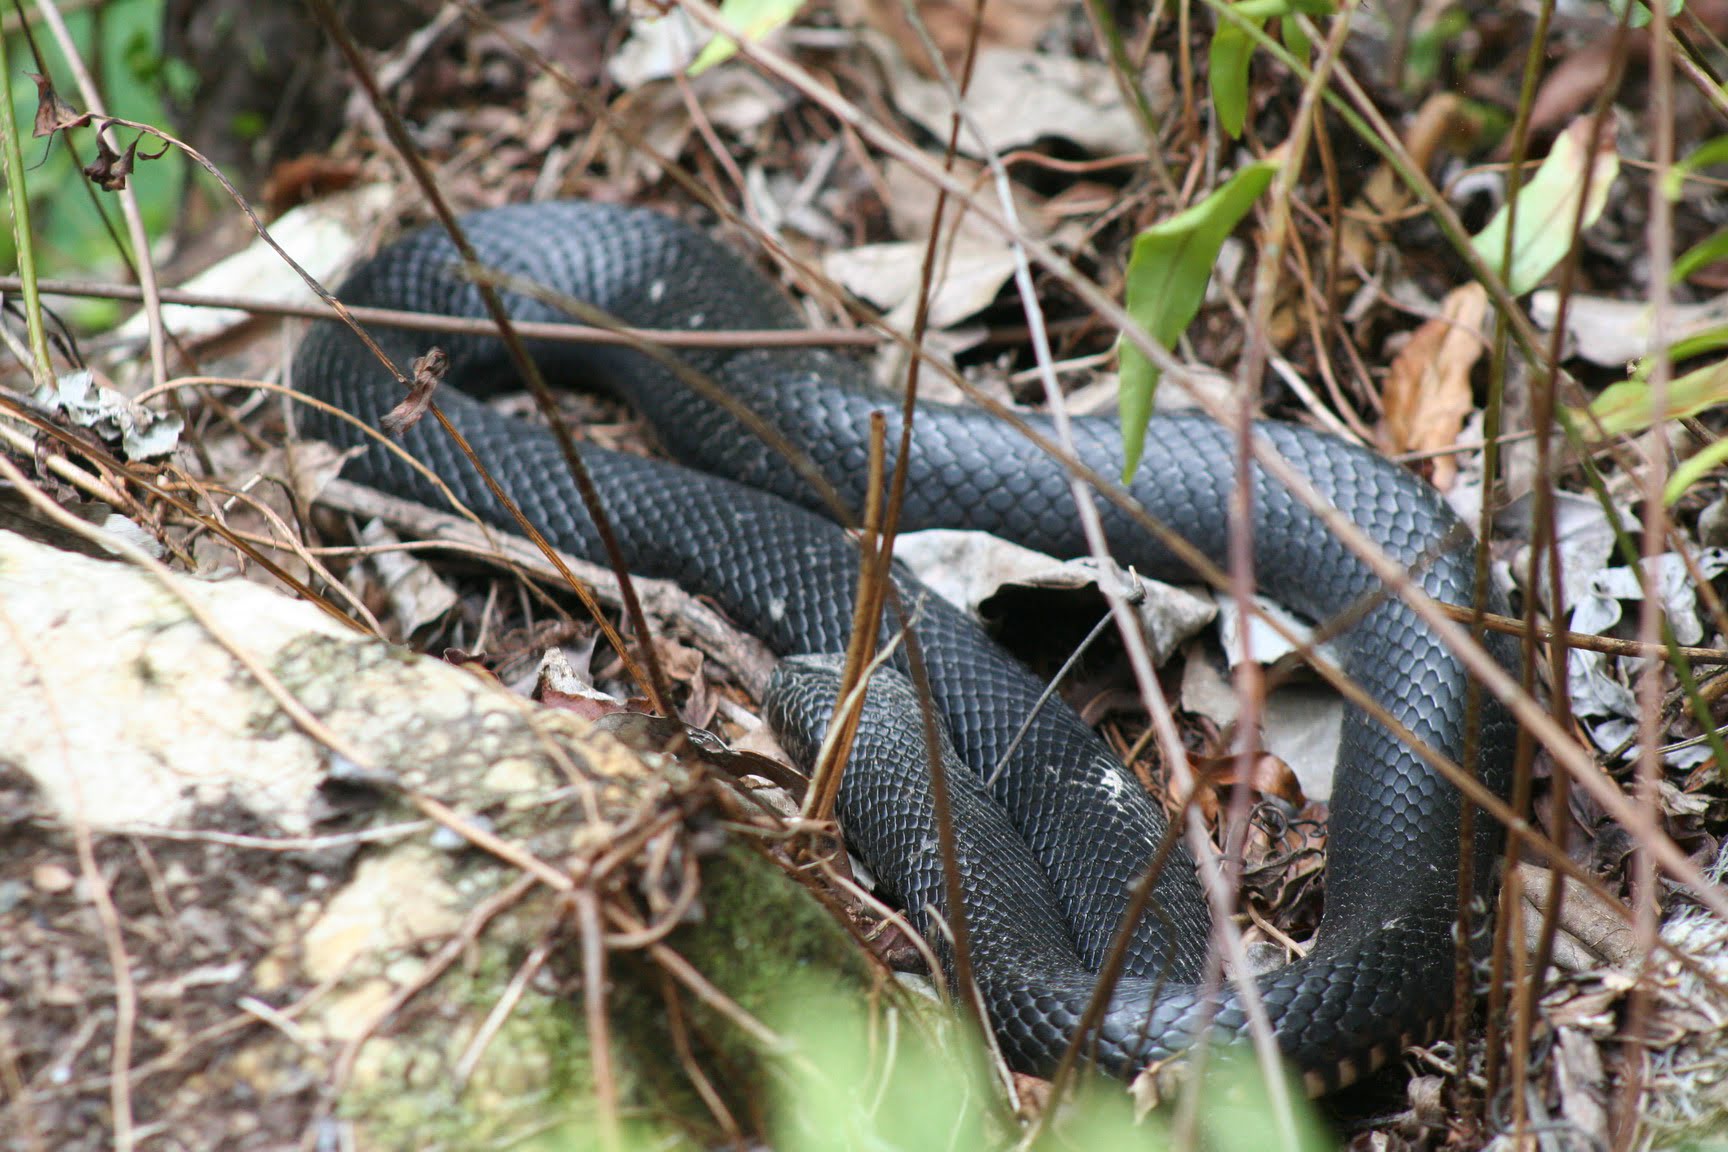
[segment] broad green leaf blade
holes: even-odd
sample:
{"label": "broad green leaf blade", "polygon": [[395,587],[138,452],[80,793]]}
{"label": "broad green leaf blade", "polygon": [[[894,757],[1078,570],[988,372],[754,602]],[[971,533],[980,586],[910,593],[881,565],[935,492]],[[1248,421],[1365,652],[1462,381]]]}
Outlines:
{"label": "broad green leaf blade", "polygon": [[[1473,240],[1474,249],[1492,266],[1498,270],[1514,297],[1532,291],[1571,249],[1575,222],[1587,229],[1599,218],[1619,169],[1611,124],[1605,130],[1595,157],[1586,155],[1591,131],[1589,117],[1579,117],[1560,135],[1534,175],[1520,190],[1517,200],[1516,229],[1509,268],[1499,267],[1505,250],[1509,212],[1505,205]],[[1594,169],[1581,221],[1578,215],[1586,174]]]}
{"label": "broad green leaf blade", "polygon": [[1306,62],[1312,58],[1312,43],[1300,24],[1294,19],[1287,18],[1280,21],[1280,35],[1285,45],[1296,59]]}
{"label": "broad green leaf blade", "polygon": [[1298,60],[1308,61],[1312,53],[1312,45],[1308,36],[1294,16],[1299,14],[1316,18],[1329,17],[1335,13],[1336,7],[1332,0],[1294,0],[1289,5],[1289,11],[1281,13],[1280,34],[1285,45]]}
{"label": "broad green leaf blade", "polygon": [[[803,0],[722,0],[718,14],[753,41],[761,39],[790,21],[802,7]],[[688,75],[694,76],[730,58],[737,50],[737,44],[730,37],[718,36],[707,44],[688,69]]]}
{"label": "broad green leaf blade", "polygon": [[[1250,67],[1254,44],[1245,30],[1233,23],[1221,19],[1212,38],[1209,51],[1208,81],[1211,93],[1213,109],[1219,128],[1232,139],[1239,138],[1245,125],[1249,97]],[[1263,21],[1253,20],[1254,26],[1259,27]]]}
{"label": "broad green leaf blade", "polygon": [[1270,18],[1282,18],[1282,36],[1297,57],[1305,59],[1310,51],[1307,40],[1292,17],[1298,13],[1313,16],[1331,15],[1335,7],[1333,0],[1236,0],[1227,10],[1218,10],[1214,34],[1209,47],[1208,83],[1217,124],[1232,139],[1239,138],[1245,125],[1250,87],[1250,65],[1255,43],[1244,24],[1260,30]]}
{"label": "broad green leaf blade", "polygon": [[[1728,360],[1684,374],[1669,382],[1664,412],[1652,412],[1651,384],[1643,377],[1614,384],[1603,390],[1588,407],[1588,413],[1607,435],[1633,434],[1649,428],[1654,423],[1693,416],[1709,408],[1728,402]],[[1584,427],[1595,426],[1585,422]]]}
{"label": "broad green leaf blade", "polygon": [[[1247,165],[1200,203],[1142,232],[1135,240],[1126,275],[1125,308],[1158,344],[1171,349],[1198,312],[1214,265],[1222,245],[1270,183],[1280,165],[1268,159]],[[1119,408],[1125,455],[1123,479],[1127,482],[1139,463],[1159,372],[1130,342],[1121,343]]]}

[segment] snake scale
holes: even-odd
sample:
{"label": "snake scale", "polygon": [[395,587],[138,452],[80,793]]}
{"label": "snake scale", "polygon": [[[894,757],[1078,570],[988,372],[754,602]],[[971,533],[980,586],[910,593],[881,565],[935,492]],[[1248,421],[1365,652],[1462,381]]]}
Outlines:
{"label": "snake scale", "polygon": [[[1129,896],[1166,828],[1159,808],[1074,711],[1056,702],[1010,747],[1043,686],[964,616],[900,574],[902,602],[918,605],[917,627],[937,713],[945,724],[976,983],[1007,1059],[1025,1071],[1049,1070],[1070,1040]],[[845,650],[859,554],[794,469],[731,416],[648,358],[616,346],[538,343],[530,349],[551,380],[620,393],[646,417],[676,464],[581,448],[630,569],[711,598],[740,626],[786,657],[776,678],[767,709],[790,752],[806,756],[819,741],[835,688],[830,655]],[[1460,810],[1456,790],[1363,711],[1347,711],[1332,804],[1324,916],[1311,954],[1257,980],[1280,1047],[1314,1093],[1339,1088],[1436,1026],[1450,1005]],[[565,201],[482,211],[463,222],[482,264],[582,300],[635,327],[715,330],[793,328],[801,321],[777,286],[701,231],[650,211]],[[1398,599],[1372,596],[1380,583],[1291,493],[1257,469],[1252,472],[1254,564],[1262,593],[1317,621],[1372,604],[1337,642],[1344,670],[1397,720],[1454,761],[1462,755],[1467,681],[1461,665]],[[1063,470],[1000,422],[979,411],[925,404],[916,415],[901,528],[980,528],[1059,557],[1086,552]],[[1179,851],[1156,884],[1153,914],[1134,927],[1123,974],[1086,1049],[1100,1066],[1123,1077],[1182,1053],[1208,1021],[1217,1035],[1243,1035],[1248,1019],[1228,981],[1205,1005],[1200,986],[1211,927],[1189,857]],[[838,803],[848,843],[931,939],[945,904],[923,749],[904,681],[879,676]],[[886,409],[889,445],[898,437],[898,406],[873,393],[863,364],[831,350],[760,349],[689,352],[682,357],[807,452],[850,507],[864,506],[869,414]],[[1316,431],[1266,421],[1259,434],[1439,600],[1470,602],[1475,547],[1431,487],[1369,451]],[[439,402],[516,501],[559,548],[603,563],[605,558],[551,433],[488,408],[479,398],[512,383],[507,358],[495,338],[439,338],[451,361]],[[1146,511],[1223,565],[1235,468],[1228,430],[1199,414],[1155,417],[1130,491]],[[348,303],[470,316],[486,314],[447,237],[430,229],[407,236],[356,270],[339,295]],[[294,362],[297,386],[373,424],[402,398],[399,387],[346,328],[328,321],[312,328]],[[484,519],[510,529],[511,521],[436,422],[423,420],[400,440]],[[1182,580],[1187,569],[1127,515],[1106,504],[1104,519],[1115,557],[1156,578]],[[437,506],[442,493],[403,461],[372,444],[346,466],[348,477]],[[1492,787],[1503,787],[1514,729],[1490,699],[1481,710],[1481,770]],[[1105,476],[1120,473],[1121,446],[1113,421],[1081,419],[1073,429],[1079,457]],[[304,432],[346,447],[363,441],[349,424],[310,410]],[[374,330],[384,350],[405,366],[431,342],[409,331]],[[517,319],[563,320],[550,304],[506,294]],[[1485,829],[1475,848],[1485,876],[1494,837]],[[992,788],[981,781],[1007,756]]]}

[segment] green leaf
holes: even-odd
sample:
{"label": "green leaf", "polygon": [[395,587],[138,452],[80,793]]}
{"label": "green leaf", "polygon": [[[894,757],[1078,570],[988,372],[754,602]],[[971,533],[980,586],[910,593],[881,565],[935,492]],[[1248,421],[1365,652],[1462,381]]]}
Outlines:
{"label": "green leaf", "polygon": [[[801,8],[804,0],[721,0],[719,15],[753,41],[760,40],[791,21]],[[730,37],[718,36],[707,44],[687,70],[688,75],[694,76],[730,58],[737,51],[737,45]]]}
{"label": "green leaf", "polygon": [[[1142,232],[1135,240],[1126,275],[1125,306],[1135,322],[1163,347],[1171,349],[1199,311],[1209,279],[1222,245],[1271,182],[1280,165],[1268,159],[1247,165],[1200,203]],[[1124,443],[1124,483],[1131,477],[1143,452],[1145,431],[1160,372],[1132,343],[1121,342],[1119,409]]]}
{"label": "green leaf", "polygon": [[1671,166],[1663,176],[1662,189],[1664,196],[1671,201],[1676,201],[1680,198],[1685,180],[1695,173],[1705,168],[1728,162],[1728,135],[1711,139],[1700,145],[1684,158]]}
{"label": "green leaf", "polygon": [[1728,258],[1728,228],[1724,228],[1696,244],[1676,260],[1671,270],[1671,283],[1680,283],[1699,269]]}
{"label": "green leaf", "polygon": [[1670,507],[1677,502],[1691,486],[1728,460],[1728,439],[1719,439],[1678,465],[1670,477],[1664,491],[1664,503]]}
{"label": "green leaf", "polygon": [[[1676,341],[1669,349],[1670,360],[1678,363],[1728,347],[1728,325],[1717,325],[1694,333]],[[1639,375],[1644,378],[1648,377],[1651,367],[1647,359],[1639,368]]]}
{"label": "green leaf", "polygon": [[[1521,188],[1516,203],[1516,228],[1509,268],[1502,268],[1510,209],[1505,205],[1473,240],[1474,249],[1501,274],[1513,296],[1522,295],[1534,289],[1571,251],[1575,222],[1587,230],[1600,216],[1619,167],[1611,131],[1606,131],[1594,158],[1586,154],[1591,128],[1589,117],[1579,117],[1562,132],[1532,178]],[[1591,173],[1589,197],[1580,220],[1579,205],[1587,173]]]}
{"label": "green leaf", "polygon": [[1321,1152],[1338,1146],[1317,1118],[1298,1084],[1281,1069],[1276,1074],[1285,1077],[1287,1098],[1291,1105],[1292,1130],[1283,1132],[1270,1088],[1251,1050],[1245,1045],[1233,1045],[1220,1051],[1204,1082],[1201,1146],[1216,1152]]}
{"label": "green leaf", "polygon": [[1214,114],[1220,129],[1232,138],[1239,138],[1245,125],[1249,94],[1250,66],[1255,43],[1244,24],[1260,30],[1270,18],[1281,18],[1284,41],[1298,57],[1306,58],[1310,46],[1293,18],[1298,13],[1317,17],[1329,15],[1335,10],[1334,0],[1236,0],[1226,13],[1219,11],[1209,50],[1208,80]]}
{"label": "green leaf", "polygon": [[1688,417],[1728,401],[1728,360],[1681,375],[1669,382],[1665,408],[1660,412],[1652,411],[1651,384],[1642,376],[1614,384],[1603,390],[1588,407],[1589,416],[1609,435],[1636,433],[1663,421]]}
{"label": "green leaf", "polygon": [[[782,1060],[772,1107],[775,1146],[809,1152],[852,1152],[857,1149],[879,1149],[888,1152],[927,1152],[992,1147],[985,1135],[999,1098],[983,1073],[987,1066],[980,1043],[963,1023],[950,1021],[944,1044],[912,1020],[872,1019],[873,1012],[857,1000],[811,979],[788,983],[768,1020],[792,1047]],[[884,1045],[884,1034],[897,1038]],[[902,1010],[886,1008],[891,1017]]]}
{"label": "green leaf", "polygon": [[[1650,10],[1646,5],[1635,0],[1608,0],[1608,7],[1617,20],[1623,16],[1630,1],[1631,12],[1627,22],[1631,28],[1642,28],[1648,25],[1652,18]],[[1678,15],[1684,7],[1684,0],[1668,0],[1667,7],[1670,18]]]}
{"label": "green leaf", "polygon": [[[1675,340],[1667,349],[1667,359],[1674,364],[1678,364],[1728,348],[1728,324],[1719,324],[1694,331]],[[1647,382],[1655,368],[1656,358],[1654,354],[1649,354],[1634,362],[1628,380],[1637,383]],[[1615,385],[1604,391],[1604,395],[1619,385]]]}
{"label": "green leaf", "polygon": [[[1214,112],[1220,129],[1233,139],[1239,138],[1245,125],[1249,95],[1250,67],[1254,44],[1246,31],[1235,23],[1220,19],[1210,44],[1208,78]],[[1265,21],[1250,18],[1257,29]]]}

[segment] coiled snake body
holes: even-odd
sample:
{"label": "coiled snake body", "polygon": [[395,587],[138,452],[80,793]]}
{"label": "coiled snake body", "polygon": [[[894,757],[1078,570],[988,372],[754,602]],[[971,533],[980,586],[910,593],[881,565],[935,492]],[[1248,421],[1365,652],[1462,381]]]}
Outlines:
{"label": "coiled snake body", "polygon": [[[1007,1058],[1025,1070],[1049,1069],[1069,1042],[1132,887],[1165,830],[1160,810],[1071,709],[1048,705],[1022,741],[1009,745],[1042,687],[971,622],[900,576],[903,602],[922,604],[917,626],[936,706],[952,741],[954,791],[976,979]],[[851,626],[858,554],[844,531],[806,507],[817,502],[795,471],[722,409],[700,398],[665,368],[617,347],[541,343],[531,349],[552,380],[621,391],[646,415],[678,465],[582,449],[630,568],[705,595],[783,656],[842,652]],[[1332,803],[1324,921],[1312,954],[1257,981],[1281,1048],[1315,1092],[1338,1086],[1436,1024],[1450,1003],[1459,813],[1457,791],[1377,723],[1350,709]],[[480,212],[464,222],[482,264],[588,302],[630,325],[652,328],[794,328],[798,317],[776,287],[710,238],[653,212],[560,202]],[[978,527],[1062,557],[1085,552],[1063,469],[985,414],[930,405],[917,414],[902,527]],[[1101,1066],[1124,1076],[1182,1052],[1208,1018],[1219,1034],[1243,1034],[1247,1017],[1227,981],[1207,1013],[1199,991],[1210,926],[1188,856],[1178,853],[1156,887],[1157,912],[1134,928],[1123,976],[1087,1049]],[[890,677],[878,685],[839,802],[848,842],[927,930],[944,905],[922,745],[900,719],[916,713]],[[861,364],[827,351],[804,349],[696,352],[683,357],[807,451],[851,508],[863,507],[869,413],[887,408],[893,445],[897,407],[872,394]],[[1371,453],[1312,430],[1266,422],[1257,431],[1440,600],[1469,602],[1474,556],[1454,517],[1426,484]],[[1385,597],[1339,640],[1345,670],[1398,721],[1454,761],[1462,755],[1466,681],[1462,668],[1401,602]],[[1360,605],[1379,582],[1300,502],[1256,469],[1252,533],[1261,592],[1318,621]],[[1222,565],[1234,468],[1227,431],[1199,415],[1155,418],[1131,492],[1147,510]],[[437,399],[515,499],[559,548],[604,562],[600,545],[551,435],[444,388]],[[481,317],[482,304],[443,234],[425,230],[384,251],[349,278],[345,302]],[[374,424],[401,399],[400,388],[345,327],[322,322],[306,338],[295,365],[298,386]],[[834,685],[820,661],[785,661],[769,709],[794,755],[819,743]],[[503,528],[514,526],[449,439],[428,419],[401,438],[472,509]],[[495,339],[444,338],[453,383],[474,394],[507,384],[507,360]],[[1104,516],[1116,557],[1157,578],[1182,579],[1184,567],[1126,516],[1107,506]],[[373,445],[347,466],[349,476],[435,506],[443,495],[409,466]],[[1501,785],[1513,729],[1490,699],[1482,711],[1481,766],[1490,784]],[[1119,434],[1111,422],[1078,421],[1079,455],[1104,476],[1120,472]],[[407,365],[430,341],[402,330],[373,332],[398,365]],[[361,441],[350,425],[311,411],[306,433],[346,446]],[[511,296],[516,318],[563,320],[551,306]],[[1490,834],[1478,841],[1478,876],[1487,873]],[[992,789],[978,780],[1007,756]]]}

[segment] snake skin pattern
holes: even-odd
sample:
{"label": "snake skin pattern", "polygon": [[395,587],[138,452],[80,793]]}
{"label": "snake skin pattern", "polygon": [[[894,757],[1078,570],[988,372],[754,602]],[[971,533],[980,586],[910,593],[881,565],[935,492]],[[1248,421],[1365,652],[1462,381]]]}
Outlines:
{"label": "snake skin pattern", "polygon": [[[1051,704],[1011,753],[1008,745],[1043,687],[967,618],[899,573],[903,601],[914,606],[937,711],[950,739],[967,905],[977,977],[1006,1056],[1022,1070],[1048,1070],[1070,1040],[1131,891],[1166,827],[1157,805],[1070,708]],[[621,393],[647,418],[678,465],[582,447],[630,568],[709,597],[782,656],[842,652],[849,632],[859,555],[789,464],[667,369],[621,347],[532,342],[531,351],[552,382]],[[1438,1025],[1450,1004],[1459,814],[1457,791],[1377,723],[1349,709],[1334,787],[1324,917],[1311,954],[1257,980],[1281,1048],[1314,1092],[1339,1087]],[[553,288],[640,328],[796,328],[800,318],[775,286],[710,237],[656,213],[583,203],[546,203],[481,212],[464,221],[482,264]],[[1085,553],[1064,472],[1011,429],[979,412],[927,404],[917,413],[902,528],[980,528],[1060,557]],[[1156,912],[1134,927],[1124,975],[1087,1050],[1102,1067],[1125,1077],[1184,1051],[1209,1019],[1216,1035],[1242,1035],[1247,1017],[1228,984],[1205,1006],[1199,990],[1210,926],[1189,857],[1179,851],[1155,888]],[[839,810],[849,842],[930,938],[945,904],[923,750],[902,683],[882,678],[843,786]],[[898,406],[873,393],[860,362],[826,350],[688,352],[681,357],[805,450],[851,508],[863,507],[869,413],[887,409],[889,445],[898,437]],[[1427,484],[1370,452],[1301,427],[1264,422],[1257,431],[1439,600],[1470,602],[1473,541]],[[601,547],[550,433],[489,409],[477,398],[513,383],[501,343],[485,337],[437,337],[452,363],[439,403],[515,499],[559,548],[604,563]],[[1337,642],[1345,671],[1395,718],[1453,760],[1462,756],[1466,679],[1461,666],[1399,600],[1380,597]],[[1317,621],[1360,606],[1380,584],[1287,490],[1255,468],[1252,531],[1260,592]],[[1131,492],[1144,508],[1222,566],[1235,473],[1228,431],[1200,415],[1156,417]],[[340,293],[345,302],[469,316],[485,315],[448,239],[433,229],[409,236],[356,271]],[[303,342],[293,369],[297,386],[373,424],[400,399],[400,388],[344,326],[319,323]],[[834,690],[819,660],[785,662],[768,707],[789,750],[805,755],[819,743]],[[485,520],[514,526],[450,440],[427,418],[400,439]],[[1187,570],[1127,516],[1107,505],[1104,516],[1116,558],[1155,578],[1182,580]],[[346,466],[348,477],[440,507],[443,494],[406,463],[373,444]],[[1481,772],[1502,789],[1514,733],[1509,717],[1490,699],[1481,710]],[[1119,434],[1110,420],[1077,422],[1078,454],[1103,475],[1120,473]],[[308,409],[304,433],[345,446],[363,443],[348,424]],[[407,331],[372,332],[404,368],[434,340]],[[509,295],[511,314],[523,320],[563,320],[553,306]],[[1488,875],[1494,836],[1486,827],[1477,844],[1477,876]],[[979,782],[1008,754],[991,790]]]}

